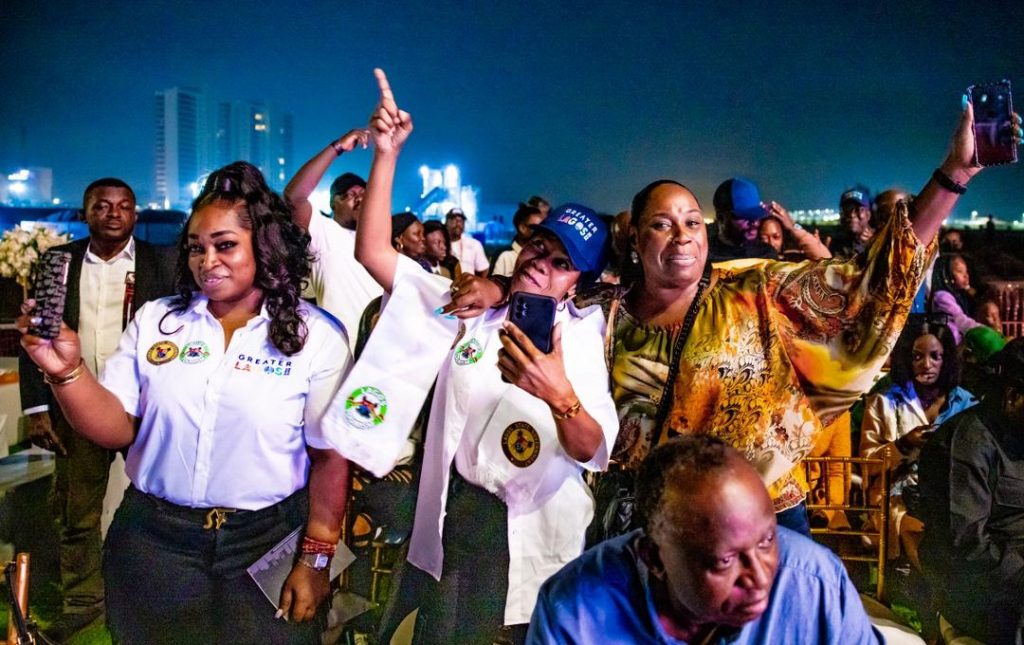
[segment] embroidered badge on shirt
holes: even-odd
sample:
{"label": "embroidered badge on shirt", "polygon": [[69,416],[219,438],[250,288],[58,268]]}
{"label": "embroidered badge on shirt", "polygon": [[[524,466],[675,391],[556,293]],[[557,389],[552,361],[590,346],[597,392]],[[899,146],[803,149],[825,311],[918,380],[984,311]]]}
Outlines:
{"label": "embroidered badge on shirt", "polygon": [[387,400],[383,392],[373,386],[366,386],[355,389],[345,400],[345,416],[348,422],[360,429],[372,429],[383,423],[388,409]]}
{"label": "embroidered badge on shirt", "polygon": [[514,465],[521,468],[525,468],[531,465],[537,458],[540,452],[540,436],[528,422],[513,422],[504,431],[501,439],[503,452],[508,460]]}
{"label": "embroidered badge on shirt", "polygon": [[459,346],[454,355],[454,360],[456,364],[462,366],[475,364],[483,355],[482,347],[480,342],[473,338]]}
{"label": "embroidered badge on shirt", "polygon": [[184,345],[181,351],[180,358],[181,362],[188,364],[192,364],[199,363],[207,359],[210,355],[209,347],[204,341],[193,341]]}
{"label": "embroidered badge on shirt", "polygon": [[147,352],[146,357],[151,364],[160,365],[174,360],[178,355],[179,351],[177,345],[171,341],[167,340],[162,340],[153,344]]}

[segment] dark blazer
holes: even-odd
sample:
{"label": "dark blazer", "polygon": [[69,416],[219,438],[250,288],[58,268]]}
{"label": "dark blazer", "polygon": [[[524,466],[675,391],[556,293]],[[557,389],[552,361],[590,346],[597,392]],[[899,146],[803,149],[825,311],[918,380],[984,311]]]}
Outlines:
{"label": "dark blazer", "polygon": [[[136,278],[133,304],[133,314],[147,301],[174,294],[176,251],[173,247],[159,247],[135,238],[135,269]],[[72,253],[69,267],[64,322],[71,328],[78,331],[80,308],[80,282],[82,267],[90,238],[84,238],[54,248]],[[54,404],[49,388],[42,379],[42,375],[36,366],[22,349],[19,353],[19,384],[22,410],[42,405],[50,405],[52,413]]]}

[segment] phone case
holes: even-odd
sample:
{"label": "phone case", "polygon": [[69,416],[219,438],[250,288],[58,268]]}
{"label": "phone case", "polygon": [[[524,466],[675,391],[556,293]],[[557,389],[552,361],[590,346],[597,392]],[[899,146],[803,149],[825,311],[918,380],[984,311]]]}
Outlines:
{"label": "phone case", "polygon": [[48,339],[56,338],[60,330],[66,301],[68,272],[72,254],[68,252],[51,250],[46,252],[35,267],[36,277],[34,285],[33,296],[36,301],[36,307],[33,313],[33,318],[38,318],[38,324],[29,325],[28,334]]}
{"label": "phone case", "polygon": [[550,353],[552,349],[552,333],[557,303],[554,298],[521,292],[515,292],[511,299],[507,316],[509,321],[513,322],[533,343],[542,353]]}
{"label": "phone case", "polygon": [[1017,146],[1013,141],[1012,134],[1007,126],[1010,122],[1013,111],[1011,84],[1007,79],[998,82],[972,85],[967,90],[969,98],[974,107],[975,163],[985,167],[1016,163],[1018,159]]}

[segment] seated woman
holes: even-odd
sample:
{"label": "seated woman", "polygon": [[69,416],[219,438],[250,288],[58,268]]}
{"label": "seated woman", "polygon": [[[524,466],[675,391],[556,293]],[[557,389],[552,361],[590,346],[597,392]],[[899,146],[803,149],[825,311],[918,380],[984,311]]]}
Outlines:
{"label": "seated woman", "polygon": [[425,258],[430,265],[432,272],[452,280],[457,279],[461,273],[461,267],[458,259],[452,255],[451,250],[450,236],[446,226],[438,220],[431,220],[423,223],[426,246]]}
{"label": "seated woman", "polygon": [[[79,336],[65,326],[53,341],[24,334],[21,343],[42,372],[73,428],[103,447],[127,450],[126,469],[132,484],[114,518],[103,547],[108,625],[116,641],[128,643],[239,642],[318,643],[326,611],[317,611],[328,592],[329,561],[339,538],[348,485],[347,461],[324,444],[319,421],[352,362],[344,333],[334,319],[299,298],[301,282],[309,270],[309,236],[293,223],[288,205],[270,190],[256,167],[240,161],[210,174],[179,241],[178,295],[146,303],[129,325],[99,382],[82,368]],[[303,527],[299,558],[283,586],[277,614],[245,569],[298,527]],[[27,301],[18,325],[26,330],[34,303]]]}
{"label": "seated woman", "polygon": [[915,567],[920,568],[917,551],[923,529],[920,520],[908,514],[902,494],[904,487],[917,484],[917,462],[921,449],[932,431],[947,419],[977,403],[973,395],[959,386],[960,360],[951,332],[945,324],[928,322],[927,317],[914,315],[910,318],[893,351],[891,372],[892,384],[885,392],[869,395],[866,399],[859,454],[863,457],[884,459],[890,472],[889,491],[883,490],[877,473],[868,484],[867,493],[870,503],[877,503],[883,494],[890,494],[890,536],[899,538],[890,540],[890,557],[898,557],[902,545],[904,554]]}
{"label": "seated woman", "polygon": [[[424,455],[408,562],[440,582],[422,596],[416,630],[416,642],[465,643],[491,642],[503,626],[510,626],[504,637],[521,642],[542,582],[582,551],[585,530],[593,514],[593,503],[581,476],[584,469],[603,469],[618,428],[603,358],[603,318],[599,309],[577,310],[570,301],[580,281],[601,271],[607,230],[590,209],[562,207],[538,227],[520,253],[511,281],[511,291],[548,296],[558,301],[551,353],[542,353],[519,328],[506,321],[507,305],[466,322],[450,351],[443,354],[426,433]],[[369,123],[375,151],[356,241],[356,256],[389,294],[420,277],[419,268],[392,248],[387,217],[398,153],[412,130],[411,117],[397,107],[384,73],[376,70],[382,98]],[[372,340],[361,360],[371,359]],[[392,342],[417,342],[407,335]],[[415,577],[406,576],[402,586],[412,584]]]}
{"label": "seated woman", "polygon": [[956,345],[960,344],[964,333],[983,324],[969,316],[974,311],[973,302],[975,292],[971,287],[968,267],[963,257],[956,254],[944,254],[937,259],[933,272],[930,311],[944,313],[949,317],[948,324],[952,332]]}

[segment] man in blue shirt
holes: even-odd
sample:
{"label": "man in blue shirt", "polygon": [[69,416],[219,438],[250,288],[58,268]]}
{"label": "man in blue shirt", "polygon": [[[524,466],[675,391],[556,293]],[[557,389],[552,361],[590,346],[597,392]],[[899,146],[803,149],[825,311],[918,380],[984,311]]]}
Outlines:
{"label": "man in blue shirt", "polygon": [[774,508],[759,475],[734,449],[712,437],[695,436],[676,439],[652,451],[637,473],[637,505],[644,528],[593,547],[543,584],[529,629],[528,643],[881,643],[881,637],[871,626],[856,591],[839,560],[831,552],[800,535],[776,525]]}

